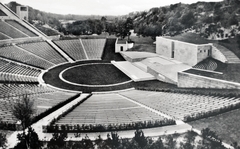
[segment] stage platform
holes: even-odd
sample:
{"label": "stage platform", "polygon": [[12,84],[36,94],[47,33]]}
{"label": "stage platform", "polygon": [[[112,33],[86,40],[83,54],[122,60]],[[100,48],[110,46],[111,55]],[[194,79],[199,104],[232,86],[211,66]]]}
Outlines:
{"label": "stage platform", "polygon": [[133,62],[138,62],[143,60],[147,58],[153,57],[157,57],[159,55],[155,53],[145,52],[140,52],[132,51],[128,51],[126,52],[121,52],[119,53],[123,56],[126,61]]}
{"label": "stage platform", "polygon": [[191,66],[184,64],[181,62],[167,58],[162,56],[157,56],[159,57],[155,57],[147,58],[138,63],[143,63],[139,66],[146,66],[147,68],[147,72],[155,76],[158,80],[174,84],[177,84],[178,80],[178,72],[181,72],[186,70],[192,68]]}
{"label": "stage platform", "polygon": [[115,61],[111,61],[112,64],[124,73],[134,81],[136,82],[140,81],[155,80],[156,78],[152,75],[146,72],[145,72],[131,63],[132,62],[124,61],[117,62]]}
{"label": "stage platform", "polygon": [[[144,52],[130,51],[126,51],[128,52],[121,52],[121,54],[127,62],[114,62],[116,67],[118,68],[131,78],[136,81],[141,80],[147,80],[153,76],[157,79],[161,81],[177,85],[178,79],[178,72],[182,72],[191,68],[193,68],[192,67],[179,61],[154,53]],[[147,74],[151,74],[151,77],[147,75]]]}

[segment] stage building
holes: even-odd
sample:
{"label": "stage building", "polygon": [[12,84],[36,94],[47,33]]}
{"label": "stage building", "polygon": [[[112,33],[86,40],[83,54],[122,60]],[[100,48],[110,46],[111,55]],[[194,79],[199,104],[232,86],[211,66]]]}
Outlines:
{"label": "stage building", "polygon": [[170,39],[163,37],[157,37],[156,40],[156,53],[175,60],[182,62],[190,66],[193,66],[205,59],[211,56],[212,50],[212,44],[195,44],[179,41]]}

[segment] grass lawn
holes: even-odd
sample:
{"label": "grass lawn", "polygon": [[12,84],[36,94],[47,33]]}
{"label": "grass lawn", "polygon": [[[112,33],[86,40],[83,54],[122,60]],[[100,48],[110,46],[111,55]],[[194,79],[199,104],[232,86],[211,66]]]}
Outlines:
{"label": "grass lawn", "polygon": [[233,52],[236,56],[238,56],[239,59],[240,57],[240,35],[236,36],[235,38],[231,38],[224,40],[218,42],[219,44],[227,48]]}
{"label": "grass lawn", "polygon": [[135,42],[134,45],[135,46],[127,51],[130,51],[146,52],[156,53],[156,45],[152,43],[155,41],[150,37],[143,37],[133,36],[129,38],[131,39],[131,40]]}
{"label": "grass lawn", "polygon": [[216,132],[223,141],[230,144],[236,141],[239,145],[240,143],[240,124],[240,109],[236,109],[238,110],[235,110],[225,113],[212,117],[191,122],[189,124],[198,129],[201,130],[204,128],[208,128],[207,127]]}
{"label": "grass lawn", "polygon": [[183,34],[171,37],[165,37],[167,38],[177,40],[184,42],[187,42],[195,44],[205,44],[217,42],[218,41],[210,40],[206,39],[197,34],[193,33],[185,33]]}
{"label": "grass lawn", "polygon": [[[106,91],[122,90],[125,89],[132,88],[132,82],[120,85],[107,87],[90,87],[78,86],[66,83],[59,78],[59,74],[64,70],[72,66],[79,65],[79,64],[96,63],[109,63],[109,61],[90,60],[89,60],[87,61],[81,61],[73,63],[69,63],[58,66],[51,69],[43,75],[43,80],[44,78],[45,83],[59,88],[64,89],[77,91],[81,91],[85,93],[97,92]],[[106,78],[109,76],[107,75],[105,78]]]}
{"label": "grass lawn", "polygon": [[63,73],[63,78],[71,82],[82,84],[93,85],[106,85],[120,83],[132,80],[129,78],[123,73],[113,65],[111,63],[109,64],[93,64],[74,67],[68,70]]}
{"label": "grass lawn", "polygon": [[135,46],[127,51],[132,51],[145,52],[156,53],[156,45],[152,44],[135,44],[133,45]]}
{"label": "grass lawn", "polygon": [[152,45],[154,41],[151,37],[144,37],[140,36],[142,37],[135,36],[131,36],[130,39],[136,43],[134,44],[148,44]]}

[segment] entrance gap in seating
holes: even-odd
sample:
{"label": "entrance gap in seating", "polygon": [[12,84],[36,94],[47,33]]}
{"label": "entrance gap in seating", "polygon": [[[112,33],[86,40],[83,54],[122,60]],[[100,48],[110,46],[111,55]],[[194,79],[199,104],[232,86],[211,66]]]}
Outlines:
{"label": "entrance gap in seating", "polygon": [[171,54],[171,58],[174,58],[174,48],[175,50],[174,42],[172,42],[172,49],[170,50],[172,50]]}
{"label": "entrance gap in seating", "polygon": [[121,46],[120,49],[120,51],[123,51],[123,46]]}

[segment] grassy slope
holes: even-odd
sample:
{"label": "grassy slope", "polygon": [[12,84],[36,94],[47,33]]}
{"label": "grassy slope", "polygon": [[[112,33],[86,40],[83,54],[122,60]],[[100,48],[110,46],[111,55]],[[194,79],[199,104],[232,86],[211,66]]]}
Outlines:
{"label": "grassy slope", "polygon": [[150,37],[144,37],[140,36],[142,37],[134,36],[132,36],[129,38],[137,44],[153,44],[154,40]]}
{"label": "grassy slope", "polygon": [[217,41],[211,40],[206,39],[197,34],[193,33],[185,33],[183,34],[171,37],[165,37],[167,38],[181,41],[186,42],[192,43],[195,44],[204,44],[213,43],[217,43]]}
{"label": "grassy slope", "polygon": [[216,132],[223,141],[228,143],[230,144],[235,141],[239,143],[237,144],[240,144],[240,130],[239,132],[240,126],[240,121],[239,117],[240,113],[240,109],[238,109],[225,113],[221,114],[217,116],[211,117],[208,118],[195,121],[188,123],[191,125],[195,128],[199,129],[200,130],[207,127]]}
{"label": "grassy slope", "polygon": [[225,68],[220,70],[223,74],[219,74],[206,72],[190,69],[191,70],[184,71],[190,73],[204,76],[213,78],[225,80],[229,81],[236,82],[240,83],[240,71],[239,73],[240,68],[240,64],[226,64],[226,67]]}
{"label": "grassy slope", "polygon": [[156,50],[155,45],[145,44],[135,44],[133,48],[128,50],[128,51],[132,51],[145,52],[156,53],[156,52],[155,48]]}
{"label": "grassy slope", "polygon": [[154,40],[153,40],[149,37],[141,37],[133,36],[132,35],[131,40],[135,42],[134,46],[133,48],[128,50],[128,51],[132,51],[147,52],[156,53],[156,47],[154,43],[153,45]]}
{"label": "grassy slope", "polygon": [[240,41],[237,40],[240,39],[240,35],[239,35],[234,38],[230,38],[226,40],[219,41],[219,44],[229,49],[230,50],[236,55],[240,58]]}

